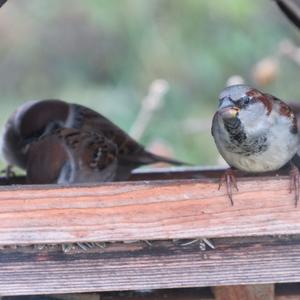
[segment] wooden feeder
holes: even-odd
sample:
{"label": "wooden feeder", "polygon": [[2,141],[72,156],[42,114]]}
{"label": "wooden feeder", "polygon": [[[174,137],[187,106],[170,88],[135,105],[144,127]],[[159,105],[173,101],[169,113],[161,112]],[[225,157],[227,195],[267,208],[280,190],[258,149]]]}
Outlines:
{"label": "wooden feeder", "polygon": [[[230,203],[222,186],[218,191],[220,170],[185,168],[159,171],[140,172],[132,175],[132,181],[89,185],[56,186],[4,185],[0,187],[0,245],[4,246],[0,253],[0,295],[25,295],[120,291],[125,290],[212,287],[216,299],[282,299],[300,299],[290,295],[275,296],[273,284],[300,282],[300,208],[294,205],[293,195],[289,191],[289,179],[287,175],[238,178],[239,191],[234,193],[234,207]],[[60,243],[97,242],[100,247],[88,248],[84,251],[78,247],[63,253]],[[204,238],[210,239],[211,245],[205,244],[199,242]],[[210,298],[192,297],[188,298],[182,297],[177,299],[214,299]],[[22,178],[17,178],[8,183],[22,182]]]}

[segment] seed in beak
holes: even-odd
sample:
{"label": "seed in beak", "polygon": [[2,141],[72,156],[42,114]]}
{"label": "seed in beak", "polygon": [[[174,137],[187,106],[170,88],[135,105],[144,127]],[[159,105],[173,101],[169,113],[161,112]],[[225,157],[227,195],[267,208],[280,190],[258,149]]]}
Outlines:
{"label": "seed in beak", "polygon": [[236,107],[226,107],[219,110],[219,112],[220,114],[223,119],[231,119],[236,118],[238,114],[240,109]]}

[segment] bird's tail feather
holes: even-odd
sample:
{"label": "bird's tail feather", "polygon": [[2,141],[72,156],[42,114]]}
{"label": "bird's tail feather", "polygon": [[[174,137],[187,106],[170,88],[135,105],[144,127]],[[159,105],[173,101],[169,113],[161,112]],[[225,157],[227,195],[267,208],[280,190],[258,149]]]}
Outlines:
{"label": "bird's tail feather", "polygon": [[158,155],[152,153],[147,151],[146,150],[143,156],[139,157],[141,163],[146,164],[152,164],[162,162],[167,163],[173,165],[181,166],[184,165],[191,166],[192,164],[174,159]]}

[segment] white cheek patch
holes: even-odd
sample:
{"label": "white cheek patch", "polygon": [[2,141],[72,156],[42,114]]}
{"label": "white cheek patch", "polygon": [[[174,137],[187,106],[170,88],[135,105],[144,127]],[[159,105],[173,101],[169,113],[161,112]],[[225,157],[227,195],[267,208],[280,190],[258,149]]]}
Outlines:
{"label": "white cheek patch", "polygon": [[258,134],[269,129],[273,122],[273,118],[271,116],[267,116],[267,111],[265,107],[262,103],[254,103],[249,105],[247,108],[243,109],[239,112],[239,117],[242,123],[245,130],[246,135]]}

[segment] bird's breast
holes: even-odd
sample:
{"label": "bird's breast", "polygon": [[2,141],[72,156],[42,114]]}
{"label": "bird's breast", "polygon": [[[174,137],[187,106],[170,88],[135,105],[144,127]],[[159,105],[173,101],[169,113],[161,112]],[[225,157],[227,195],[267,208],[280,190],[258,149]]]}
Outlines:
{"label": "bird's breast", "polygon": [[220,153],[229,165],[241,170],[248,172],[263,172],[277,170],[290,161],[297,151],[299,140],[298,135],[291,133],[288,126],[284,126],[280,123],[276,123],[272,126],[264,131],[260,131],[256,134],[255,133],[250,134],[244,131],[242,124],[226,124],[220,119],[215,121],[212,129],[215,142]]}

